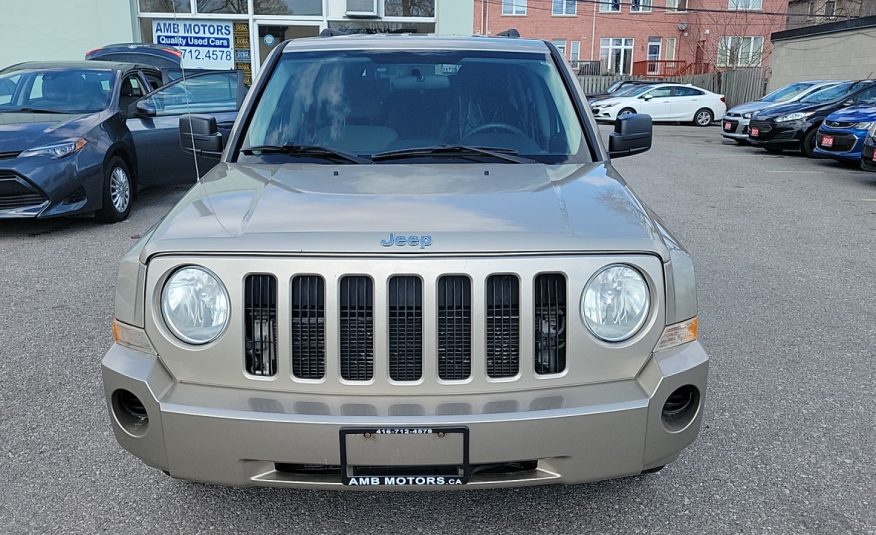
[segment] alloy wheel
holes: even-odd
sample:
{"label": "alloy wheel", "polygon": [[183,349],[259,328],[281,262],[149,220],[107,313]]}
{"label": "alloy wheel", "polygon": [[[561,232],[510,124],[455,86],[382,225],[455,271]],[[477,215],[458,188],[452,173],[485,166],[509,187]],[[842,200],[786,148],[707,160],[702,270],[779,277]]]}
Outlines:
{"label": "alloy wheel", "polygon": [[120,167],[113,168],[110,178],[110,195],[113,206],[117,212],[124,213],[127,209],[130,202],[130,198],[131,194],[129,177],[125,170]]}

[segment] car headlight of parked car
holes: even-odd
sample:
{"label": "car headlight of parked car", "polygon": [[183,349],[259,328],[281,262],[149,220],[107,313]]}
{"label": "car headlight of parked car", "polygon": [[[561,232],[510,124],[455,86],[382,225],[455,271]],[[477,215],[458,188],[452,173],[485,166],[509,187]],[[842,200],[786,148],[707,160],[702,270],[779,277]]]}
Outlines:
{"label": "car headlight of parked car", "polygon": [[187,266],[177,270],[167,280],[161,293],[161,312],[166,325],[177,338],[189,344],[202,345],[216,340],[226,328],[229,318],[229,299],[226,289],[219,279],[206,269],[196,266]]}
{"label": "car headlight of parked car", "polygon": [[590,279],[585,287],[581,303],[581,314],[588,329],[601,340],[609,342],[621,342],[630,338],[640,330],[648,317],[650,306],[650,291],[647,283],[639,271],[629,265],[613,264],[603,268]]}
{"label": "car headlight of parked car", "polygon": [[804,119],[812,115],[815,112],[797,112],[777,117],[775,120],[777,122],[786,122]]}
{"label": "car headlight of parked car", "polygon": [[867,130],[871,130],[874,125],[876,125],[876,122],[859,122],[854,125],[855,130],[856,129]]}
{"label": "car headlight of parked car", "polygon": [[743,113],[742,116],[745,119],[751,119],[752,117],[752,112],[746,112],[748,113]]}
{"label": "car headlight of parked car", "polygon": [[46,156],[55,159],[59,159],[76,152],[80,151],[88,142],[83,138],[76,138],[53,144],[28,149],[20,153],[19,157]]}

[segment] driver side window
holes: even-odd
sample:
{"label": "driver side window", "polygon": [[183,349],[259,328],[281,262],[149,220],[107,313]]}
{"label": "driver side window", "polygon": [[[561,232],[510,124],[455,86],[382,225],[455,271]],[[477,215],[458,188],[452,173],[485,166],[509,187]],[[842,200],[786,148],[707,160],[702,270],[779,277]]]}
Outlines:
{"label": "driver side window", "polygon": [[671,93],[671,88],[656,88],[646,93],[643,97],[654,98],[660,98],[669,97]]}
{"label": "driver side window", "polygon": [[158,116],[190,113],[212,113],[226,111],[235,111],[238,106],[238,71],[228,71],[187,77],[185,81],[181,79],[156,91],[148,97],[148,101],[155,109]]}
{"label": "driver side window", "polygon": [[125,77],[121,85],[119,103],[119,108],[124,111],[128,109],[131,104],[140,98],[145,95],[142,83],[136,74],[132,74]]}
{"label": "driver side window", "polygon": [[876,104],[876,85],[860,93],[853,99],[856,105],[871,104]]}

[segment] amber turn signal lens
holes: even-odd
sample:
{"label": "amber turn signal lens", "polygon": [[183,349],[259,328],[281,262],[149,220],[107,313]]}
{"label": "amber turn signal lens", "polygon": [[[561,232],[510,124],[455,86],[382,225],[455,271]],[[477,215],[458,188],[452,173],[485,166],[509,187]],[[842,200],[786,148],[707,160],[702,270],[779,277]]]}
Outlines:
{"label": "amber turn signal lens", "polygon": [[654,352],[661,351],[696,340],[698,336],[698,316],[693,318],[677,323],[665,327],[660,339],[654,348]]}

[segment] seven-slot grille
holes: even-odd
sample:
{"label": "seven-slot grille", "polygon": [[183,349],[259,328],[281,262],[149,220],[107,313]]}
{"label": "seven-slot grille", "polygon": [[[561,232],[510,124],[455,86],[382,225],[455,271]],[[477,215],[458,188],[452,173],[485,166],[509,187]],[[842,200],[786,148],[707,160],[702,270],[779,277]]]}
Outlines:
{"label": "seven-slot grille", "polygon": [[[389,277],[382,300],[385,305],[387,373],[391,380],[399,382],[419,381],[423,376],[425,329],[434,330],[438,378],[446,381],[467,380],[472,374],[473,307],[472,280],[464,275],[440,276],[434,288],[434,301],[424,298],[423,280],[419,276],[399,275]],[[338,370],[342,379],[349,381],[370,381],[375,375],[375,284],[369,276],[344,276],[339,279],[335,296],[326,294],[326,281],[318,275],[298,275],[290,280],[290,371],[295,378],[315,380],[324,379],[332,349],[327,348],[326,310],[337,310],[337,352]],[[520,328],[521,310],[520,279],[511,273],[487,276],[483,286],[484,318],[484,371],[489,378],[514,378],[520,371]],[[533,365],[535,373],[541,375],[562,373],[566,368],[566,337],[567,303],[566,276],[547,272],[534,277],[532,302]],[[247,373],[258,376],[275,376],[278,371],[278,300],[277,280],[273,275],[254,274],[246,277],[244,286],[245,316],[245,364]],[[427,302],[435,306],[435,325],[424,326],[424,307]],[[326,299],[337,299],[337,308],[326,306]]]}

